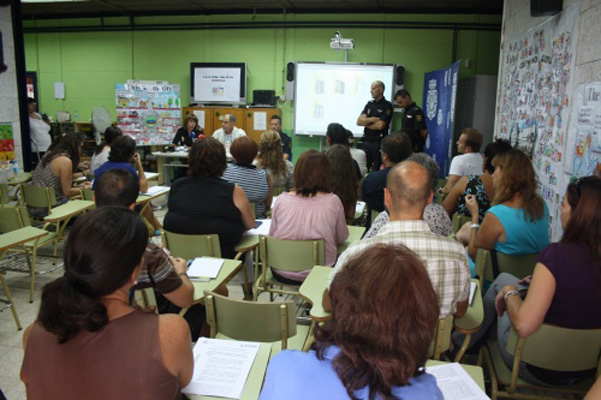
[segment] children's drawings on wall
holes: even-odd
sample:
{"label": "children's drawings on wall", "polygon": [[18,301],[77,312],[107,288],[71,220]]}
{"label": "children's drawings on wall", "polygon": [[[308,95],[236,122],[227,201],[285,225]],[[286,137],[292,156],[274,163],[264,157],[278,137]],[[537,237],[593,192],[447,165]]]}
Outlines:
{"label": "children's drawings on wall", "polygon": [[117,126],[122,129],[123,133],[132,136],[138,145],[161,145],[170,143],[181,123],[181,111],[180,88],[178,84],[168,84],[163,82],[151,83],[143,83],[129,82],[125,84],[116,84],[116,112]]}
{"label": "children's drawings on wall", "polygon": [[569,140],[568,125],[572,110],[572,86],[579,18],[579,7],[573,6],[529,31],[504,47],[502,51],[501,82],[497,108],[496,137],[509,140],[513,146],[522,150],[531,156],[539,179],[541,195],[545,198],[550,212],[550,235],[553,240],[557,240],[561,234],[559,211],[560,202],[570,178],[564,171],[572,147],[567,145]]}

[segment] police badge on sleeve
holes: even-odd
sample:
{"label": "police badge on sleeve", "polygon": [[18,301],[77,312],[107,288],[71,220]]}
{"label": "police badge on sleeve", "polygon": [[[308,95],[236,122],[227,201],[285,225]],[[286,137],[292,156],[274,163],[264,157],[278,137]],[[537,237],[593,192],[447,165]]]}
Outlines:
{"label": "police badge on sleeve", "polygon": [[437,105],[438,99],[437,86],[437,82],[435,79],[431,79],[428,84],[429,86],[427,97],[426,108],[426,114],[429,120],[433,120],[437,114]]}

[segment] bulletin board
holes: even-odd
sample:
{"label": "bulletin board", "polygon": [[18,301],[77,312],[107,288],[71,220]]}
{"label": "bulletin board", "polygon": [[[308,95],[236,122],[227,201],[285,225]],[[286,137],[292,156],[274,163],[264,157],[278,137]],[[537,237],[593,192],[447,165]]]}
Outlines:
{"label": "bulletin board", "polygon": [[170,84],[163,82],[138,82],[128,81],[128,83],[116,85],[116,124],[124,133],[133,137],[138,145],[159,145],[170,144],[181,123],[181,109],[180,88],[179,84]]}
{"label": "bulletin board", "polygon": [[539,189],[549,208],[550,216],[549,232],[552,240],[557,240],[562,236],[559,214],[559,206],[568,183],[572,175],[572,168],[568,167],[571,157],[567,156],[574,151],[574,139],[569,137],[570,119],[574,118],[572,104],[576,46],[580,13],[578,6],[572,6],[561,13],[527,32],[512,42],[503,45],[501,64],[496,133],[495,137],[506,139],[532,157],[540,185]]}
{"label": "bulletin board", "polygon": [[0,161],[10,161],[15,159],[14,144],[13,131],[13,127],[12,123],[6,123],[0,122]]}

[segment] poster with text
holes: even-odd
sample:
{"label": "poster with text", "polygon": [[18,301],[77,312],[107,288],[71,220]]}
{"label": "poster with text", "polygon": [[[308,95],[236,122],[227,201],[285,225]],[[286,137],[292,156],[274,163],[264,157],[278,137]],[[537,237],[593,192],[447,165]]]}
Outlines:
{"label": "poster with text", "polygon": [[194,99],[198,101],[207,102],[238,102],[240,99],[240,83],[241,85],[240,75],[241,71],[237,68],[197,68],[194,73]]}
{"label": "poster with text", "polygon": [[426,117],[426,124],[428,131],[428,136],[425,147],[425,152],[433,157],[439,165],[441,178],[447,176],[449,171],[453,137],[453,128],[455,113],[455,107],[459,67],[460,60],[448,68],[430,72],[425,74],[423,102],[423,110]]}
{"label": "poster with text", "polygon": [[499,95],[497,103],[497,115],[495,137],[509,140],[513,146],[522,150],[532,157],[540,185],[539,189],[549,208],[549,232],[552,240],[557,240],[562,233],[559,218],[559,206],[569,179],[569,174],[565,174],[567,155],[572,150],[567,146],[569,121],[572,110],[572,86],[579,19],[579,6],[573,6],[522,35],[513,41],[502,45]]}
{"label": "poster with text", "polygon": [[159,83],[155,84],[143,83],[116,84],[116,124],[124,133],[133,137],[138,145],[159,145],[170,144],[181,124],[181,111],[180,88],[178,84]]}

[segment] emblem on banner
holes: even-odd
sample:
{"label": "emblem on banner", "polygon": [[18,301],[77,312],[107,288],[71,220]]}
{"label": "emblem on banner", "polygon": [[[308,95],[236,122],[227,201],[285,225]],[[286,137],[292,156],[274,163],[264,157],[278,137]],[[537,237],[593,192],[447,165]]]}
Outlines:
{"label": "emblem on banner", "polygon": [[433,120],[437,113],[438,98],[437,87],[437,82],[435,79],[431,79],[428,84],[429,86],[427,97],[427,111],[426,109],[428,119]]}

